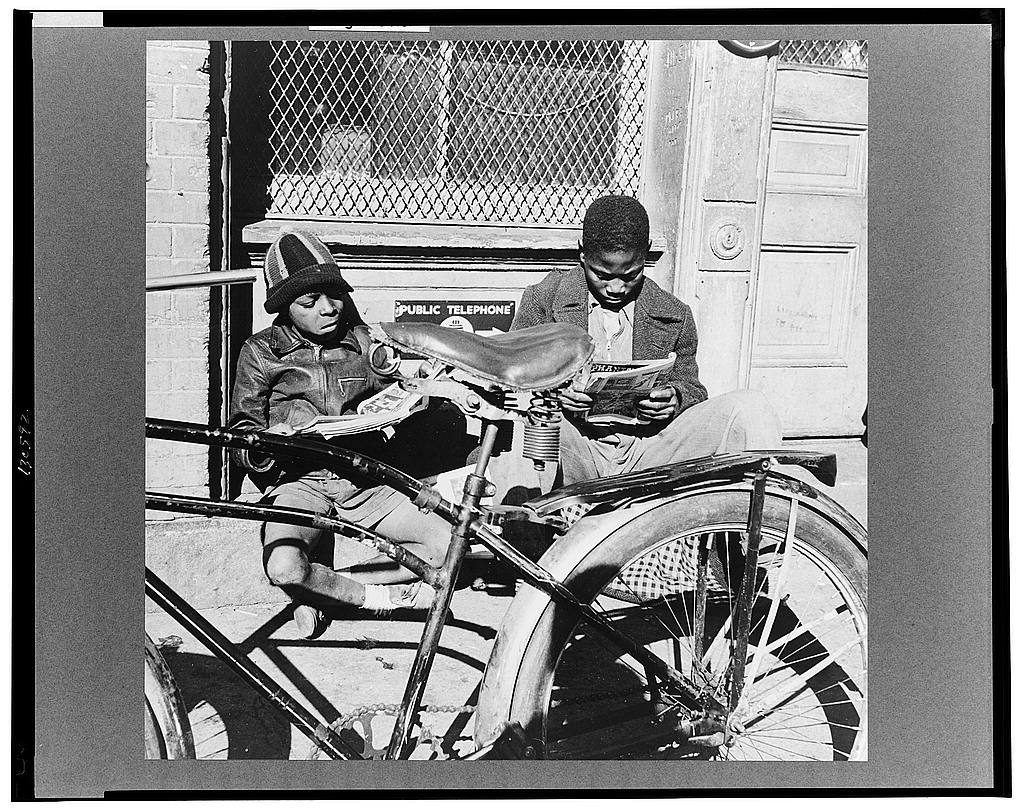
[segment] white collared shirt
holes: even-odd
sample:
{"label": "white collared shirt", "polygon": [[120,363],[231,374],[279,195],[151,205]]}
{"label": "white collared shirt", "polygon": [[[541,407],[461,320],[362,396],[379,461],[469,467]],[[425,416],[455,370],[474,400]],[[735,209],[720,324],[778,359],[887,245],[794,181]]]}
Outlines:
{"label": "white collared shirt", "polygon": [[588,292],[588,331],[595,343],[595,359],[602,360],[625,361],[632,360],[633,325],[634,319],[635,299],[617,311],[605,308]]}

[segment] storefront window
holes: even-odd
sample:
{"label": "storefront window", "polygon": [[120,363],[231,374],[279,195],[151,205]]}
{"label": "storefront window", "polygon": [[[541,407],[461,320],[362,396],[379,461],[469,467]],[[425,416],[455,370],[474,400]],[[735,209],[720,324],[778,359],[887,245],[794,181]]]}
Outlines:
{"label": "storefront window", "polygon": [[450,222],[576,225],[593,197],[609,192],[639,193],[647,64],[646,41],[497,41],[475,42],[423,41],[293,41],[271,43],[271,205],[268,216]]}
{"label": "storefront window", "polygon": [[779,61],[783,64],[787,64],[835,68],[866,72],[868,68],[868,40],[831,40],[825,41],[783,40],[780,45]]}

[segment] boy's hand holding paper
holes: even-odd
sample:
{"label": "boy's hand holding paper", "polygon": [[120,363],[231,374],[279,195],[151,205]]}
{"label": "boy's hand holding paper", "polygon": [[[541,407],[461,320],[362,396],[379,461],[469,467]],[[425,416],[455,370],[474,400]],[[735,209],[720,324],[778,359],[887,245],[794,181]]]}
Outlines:
{"label": "boy's hand holding paper", "polygon": [[558,393],[559,400],[563,409],[571,413],[585,413],[590,409],[593,403],[593,398],[586,393],[570,388],[565,388]]}
{"label": "boy's hand holding paper", "polygon": [[[560,392],[559,396],[563,409],[572,414],[585,415],[587,421],[594,424],[614,424],[635,425],[671,419],[675,413],[678,402],[676,388],[669,386],[656,387],[660,376],[675,363],[675,354],[671,352],[668,357],[658,360],[636,361],[596,361],[587,375],[577,381],[572,388]],[[583,390],[576,390],[577,383]]]}
{"label": "boy's hand holding paper", "polygon": [[637,402],[637,410],[639,418],[655,421],[668,419],[672,417],[678,404],[678,395],[676,389],[670,385],[651,390],[649,394]]}

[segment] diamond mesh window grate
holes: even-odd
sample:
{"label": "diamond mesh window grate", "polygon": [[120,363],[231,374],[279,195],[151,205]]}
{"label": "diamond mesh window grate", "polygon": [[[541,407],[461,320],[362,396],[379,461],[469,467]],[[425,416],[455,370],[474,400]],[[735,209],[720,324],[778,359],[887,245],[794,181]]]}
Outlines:
{"label": "diamond mesh window grate", "polygon": [[271,215],[308,217],[578,225],[590,200],[604,193],[639,193],[646,82],[646,41],[505,41],[459,42],[421,41],[291,41],[271,43]]}
{"label": "diamond mesh window grate", "polygon": [[779,59],[781,63],[838,68],[860,71],[868,71],[868,40],[831,40],[827,41],[781,41]]}

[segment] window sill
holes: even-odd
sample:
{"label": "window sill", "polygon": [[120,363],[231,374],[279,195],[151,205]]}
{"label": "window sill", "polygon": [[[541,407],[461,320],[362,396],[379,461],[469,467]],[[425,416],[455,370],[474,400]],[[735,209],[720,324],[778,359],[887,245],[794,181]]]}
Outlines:
{"label": "window sill", "polygon": [[[534,257],[575,257],[581,232],[574,228],[454,223],[355,221],[281,218],[261,220],[243,228],[243,241],[249,245],[270,245],[283,229],[301,229],[312,233],[342,254],[368,254],[450,256],[489,256],[516,255]],[[652,239],[652,260],[665,251],[666,239],[655,235]]]}

